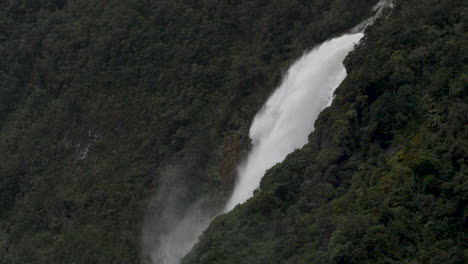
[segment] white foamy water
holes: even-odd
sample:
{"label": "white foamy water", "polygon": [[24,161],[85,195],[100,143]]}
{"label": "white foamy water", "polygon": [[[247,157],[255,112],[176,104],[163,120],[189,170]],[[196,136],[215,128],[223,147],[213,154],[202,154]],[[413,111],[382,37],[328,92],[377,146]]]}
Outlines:
{"label": "white foamy water", "polygon": [[[224,212],[228,212],[238,204],[246,201],[253,195],[253,191],[258,188],[260,182],[267,169],[280,162],[290,153],[306,144],[308,140],[308,135],[314,130],[314,123],[320,112],[332,103],[334,91],[346,77],[346,71],[343,64],[343,60],[364,35],[362,31],[380,15],[383,7],[393,7],[393,0],[382,0],[373,8],[374,16],[364,21],[352,29],[349,34],[332,39],[315,48],[303,56],[290,67],[281,84],[254,118],[249,133],[253,146],[247,158],[238,168],[238,179],[232,195],[224,208]],[[143,257],[149,261],[143,263],[164,264],[177,264],[198,240],[198,237],[209,224],[212,218],[219,213],[205,211],[205,206],[199,201],[195,202],[185,210],[183,214],[175,213],[178,203],[177,194],[175,199],[170,198],[178,193],[172,182],[161,189],[166,190],[168,198],[156,199],[156,205],[165,204],[162,215],[155,219],[150,217],[145,222],[142,233]],[[162,192],[159,196],[164,196],[166,192]]]}
{"label": "white foamy water", "polygon": [[[238,179],[232,195],[224,208],[225,212],[229,211],[238,204],[244,202],[253,195],[267,169],[280,162],[290,153],[306,144],[308,140],[308,136],[314,128],[314,122],[322,110],[331,104],[334,91],[346,77],[346,71],[343,64],[343,60],[363,36],[363,32],[341,36],[330,40],[315,48],[301,57],[290,67],[281,84],[271,96],[263,107],[256,115],[250,128],[249,135],[252,140],[253,146],[247,158],[238,168]],[[202,212],[200,204],[196,203],[181,216],[176,216],[171,208],[177,206],[177,199],[165,200],[161,198],[160,203],[166,203],[163,213],[153,224],[160,234],[157,239],[158,249],[149,253],[152,264],[177,264],[198,240],[198,237],[209,224],[213,216]],[[169,190],[175,187],[173,182],[161,188]]]}
{"label": "white foamy water", "polygon": [[346,71],[343,62],[347,55],[364,35],[359,33],[340,36],[328,41],[306,54],[291,66],[279,88],[275,91],[255,117],[250,129],[249,135],[252,140],[253,146],[246,161],[238,167],[238,181],[231,197],[224,210],[229,211],[238,204],[244,202],[252,196],[253,192],[258,186],[266,170],[270,168],[277,163],[283,161],[288,154],[308,143],[308,135],[314,130],[314,123],[320,112],[326,107],[330,105],[333,98],[333,92],[346,77]]}

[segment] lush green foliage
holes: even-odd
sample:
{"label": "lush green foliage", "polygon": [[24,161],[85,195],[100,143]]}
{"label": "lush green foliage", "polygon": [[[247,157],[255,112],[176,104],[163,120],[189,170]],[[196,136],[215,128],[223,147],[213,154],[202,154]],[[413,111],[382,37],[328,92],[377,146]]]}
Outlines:
{"label": "lush green foliage", "polygon": [[95,0],[11,0],[0,2],[0,131],[0,263],[139,263],[139,234],[144,211],[150,197],[157,190],[160,171],[168,164],[177,164],[187,171],[185,177],[190,184],[187,202],[213,189],[222,197],[232,184],[232,170],[245,146],[245,134],[252,117],[278,82],[285,67],[302,52],[317,43],[345,31],[369,14],[369,8],[376,0],[293,0],[255,1],[170,0],[164,1],[130,0],[99,1]]}
{"label": "lush green foliage", "polygon": [[468,173],[468,135],[467,66],[466,1],[458,0],[401,0],[396,2],[395,9],[367,30],[364,42],[347,59],[348,77],[338,90],[333,105],[322,113],[316,123],[316,130],[311,135],[309,144],[292,154],[283,162],[268,171],[254,197],[231,212],[216,219],[189,255],[184,259],[184,263],[412,263],[465,263],[466,255],[465,211]]}

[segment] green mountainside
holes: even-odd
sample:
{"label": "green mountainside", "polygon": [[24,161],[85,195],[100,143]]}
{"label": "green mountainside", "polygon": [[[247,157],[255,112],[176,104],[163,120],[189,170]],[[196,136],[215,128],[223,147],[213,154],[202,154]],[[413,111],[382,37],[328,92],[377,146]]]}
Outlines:
{"label": "green mountainside", "polygon": [[252,1],[173,0],[159,1],[135,0],[7,0],[0,2],[0,263],[140,263],[140,232],[146,209],[152,197],[158,193],[161,174],[169,167],[177,167],[182,173],[180,182],[186,187],[181,199],[182,208],[204,193],[212,197],[214,207],[221,205],[233,186],[235,167],[249,145],[247,133],[252,118],[278,83],[287,66],[304,51],[333,36],[339,35],[370,15],[370,8],[377,0],[333,0],[306,1],[296,0]]}
{"label": "green mountainside", "polygon": [[466,263],[467,255],[466,216],[468,136],[467,66],[466,1],[396,1],[393,11],[367,30],[365,40],[346,60],[348,77],[338,89],[332,106],[321,113],[308,144],[268,171],[254,197],[241,206],[215,220],[183,263],[415,263]]}
{"label": "green mountainside", "polygon": [[[221,206],[233,187],[236,166],[249,148],[248,129],[253,117],[279,82],[282,74],[295,58],[318,43],[345,32],[370,15],[376,0],[252,0],[248,1],[180,0],[8,0],[0,2],[0,264],[45,263],[141,263],[141,229],[147,207],[161,186],[161,175],[169,168],[177,168],[184,191],[180,196],[181,212],[200,196],[208,196],[214,209]],[[468,138],[466,0],[396,0],[394,8],[367,30],[365,40],[345,61],[349,76],[338,89],[334,103],[320,115],[308,144],[268,171],[254,197],[228,214],[216,218],[183,263],[463,263],[466,258],[466,213]]]}

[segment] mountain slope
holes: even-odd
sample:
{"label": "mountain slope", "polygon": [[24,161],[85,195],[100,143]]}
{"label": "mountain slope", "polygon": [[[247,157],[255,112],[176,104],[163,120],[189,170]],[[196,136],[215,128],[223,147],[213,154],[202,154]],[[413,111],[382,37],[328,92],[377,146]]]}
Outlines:
{"label": "mountain slope", "polygon": [[316,130],[309,136],[309,144],[288,156],[286,160],[268,171],[254,197],[227,214],[216,218],[183,263],[463,263],[466,258],[465,209],[467,189],[468,123],[466,60],[467,56],[466,2],[457,0],[435,1],[429,0],[419,1],[397,0],[394,9],[366,31],[365,41],[345,60],[349,76],[338,89],[332,106],[324,111],[316,122]]}
{"label": "mountain slope", "polygon": [[[0,2],[0,183],[0,263],[140,263],[140,231],[146,208],[152,197],[160,191],[161,176],[168,168],[175,167],[181,172],[179,183],[185,187],[179,201],[181,213],[197,198],[206,193],[219,206],[232,186],[234,168],[243,150],[247,148],[246,132],[252,117],[278,82],[285,67],[305,50],[326,39],[342,33],[369,15],[373,0],[297,1],[178,1],[117,0],[109,1],[79,0],[13,0]],[[163,208],[164,204],[157,204],[157,209]]]}

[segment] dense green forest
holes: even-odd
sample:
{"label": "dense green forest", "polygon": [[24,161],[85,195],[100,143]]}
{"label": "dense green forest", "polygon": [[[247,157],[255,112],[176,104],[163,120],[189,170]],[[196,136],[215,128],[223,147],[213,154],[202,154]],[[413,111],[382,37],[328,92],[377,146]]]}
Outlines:
{"label": "dense green forest", "polygon": [[467,66],[466,1],[403,1],[396,1],[394,9],[366,31],[365,41],[345,60],[349,76],[338,89],[333,105],[322,113],[316,123],[316,130],[310,135],[308,144],[268,171],[254,197],[228,214],[218,217],[204,234],[201,240],[185,259],[184,263],[412,263],[466,263],[467,255],[466,218],[468,137]]}
{"label": "dense green forest", "polygon": [[215,207],[224,201],[234,182],[234,168],[248,146],[247,131],[252,118],[278,83],[282,74],[293,60],[318,43],[344,32],[370,15],[370,8],[376,0],[322,0],[312,1],[292,0],[256,1],[169,0],[164,1],[130,0],[7,0],[0,3],[0,263],[140,263],[140,231],[146,208],[160,185],[160,175],[167,167],[178,166],[183,173],[181,181],[188,187],[181,199],[188,204],[202,193],[212,195]]}
{"label": "dense green forest", "polygon": [[[177,167],[187,188],[181,199],[186,206],[202,194],[211,197],[214,207],[221,206],[233,186],[236,166],[250,146],[247,133],[252,118],[278,83],[290,63],[305,51],[328,38],[342,34],[370,15],[375,0],[254,0],[247,1],[181,0],[7,0],[0,3],[0,263],[141,263],[140,232],[146,209],[160,185],[160,175],[169,167]],[[466,215],[468,130],[466,0],[397,0],[393,9],[366,30],[365,41],[345,60],[349,78],[337,89],[335,103],[320,115],[308,144],[268,171],[253,199],[216,219],[183,263],[463,263],[466,258]]]}

